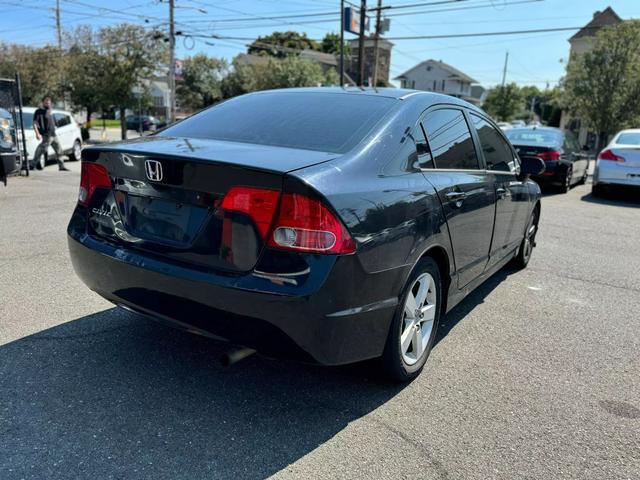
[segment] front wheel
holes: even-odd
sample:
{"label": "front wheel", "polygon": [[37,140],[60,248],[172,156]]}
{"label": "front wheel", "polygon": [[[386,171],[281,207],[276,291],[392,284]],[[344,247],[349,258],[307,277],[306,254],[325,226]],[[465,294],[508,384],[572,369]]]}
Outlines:
{"label": "front wheel", "polygon": [[396,310],[382,358],[383,366],[389,377],[396,381],[403,382],[409,381],[418,376],[425,364],[433,345],[441,312],[442,296],[442,283],[439,269],[435,261],[431,257],[426,257],[418,263],[406,284],[399,304]]}

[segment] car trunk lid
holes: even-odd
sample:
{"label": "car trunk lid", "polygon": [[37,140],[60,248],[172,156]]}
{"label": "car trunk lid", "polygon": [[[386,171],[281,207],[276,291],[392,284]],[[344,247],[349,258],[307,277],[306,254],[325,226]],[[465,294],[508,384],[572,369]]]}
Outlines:
{"label": "car trunk lid", "polygon": [[94,147],[83,151],[83,159],[105,167],[112,184],[111,189],[98,189],[91,199],[88,208],[90,234],[108,241],[145,251],[152,255],[206,269],[237,271],[249,271],[255,265],[263,247],[263,237],[259,228],[247,215],[222,211],[221,204],[226,193],[234,186],[250,187],[281,191],[284,177],[289,171],[330,160],[335,154],[286,148],[187,138],[148,137],[134,142]]}

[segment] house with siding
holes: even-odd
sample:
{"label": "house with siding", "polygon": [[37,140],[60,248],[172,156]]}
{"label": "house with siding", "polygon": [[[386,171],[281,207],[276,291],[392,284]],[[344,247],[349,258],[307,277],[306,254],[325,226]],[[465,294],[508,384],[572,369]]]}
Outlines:
{"label": "house with siding", "polygon": [[[472,89],[478,82],[473,78],[445,62],[430,59],[422,62],[396,77],[395,80],[399,80],[401,88],[405,88],[436,92],[452,96],[463,99],[477,105],[481,105],[481,99],[485,89]],[[473,94],[480,95],[477,97]]]}

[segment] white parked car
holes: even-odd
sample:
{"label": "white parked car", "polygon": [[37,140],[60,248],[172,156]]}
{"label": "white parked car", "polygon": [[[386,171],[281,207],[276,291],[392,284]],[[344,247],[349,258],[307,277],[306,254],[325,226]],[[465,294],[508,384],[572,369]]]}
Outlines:
{"label": "white parked car", "polygon": [[593,179],[592,193],[596,196],[602,194],[604,190],[611,187],[624,185],[625,186],[640,187],[640,129],[629,129],[618,132],[607,146],[598,156],[594,172]]}
{"label": "white parked car", "polygon": [[[74,119],[71,113],[67,111],[52,109],[52,113],[56,124],[56,133],[64,153],[69,156],[69,160],[80,160],[82,145],[82,140],[81,129]],[[33,160],[36,149],[40,142],[36,137],[33,125],[33,118],[36,108],[34,107],[23,107],[23,115],[25,130],[27,157],[30,162]],[[48,161],[51,162],[55,160],[55,153],[52,147],[48,148]],[[44,167],[45,158],[43,154],[40,159],[42,167]]]}

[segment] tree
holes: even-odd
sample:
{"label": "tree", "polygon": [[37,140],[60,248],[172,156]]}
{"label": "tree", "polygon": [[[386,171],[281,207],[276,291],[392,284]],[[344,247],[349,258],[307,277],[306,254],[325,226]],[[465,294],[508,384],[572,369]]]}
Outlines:
{"label": "tree", "polygon": [[249,46],[247,52],[251,54],[265,55],[279,58],[283,58],[293,54],[297,54],[299,51],[307,49],[316,50],[321,50],[317,42],[307,37],[306,33],[302,33],[291,31],[286,32],[275,32],[264,37],[260,36],[253,42]]}
{"label": "tree", "polygon": [[223,98],[222,87],[222,80],[228,73],[229,66],[225,60],[209,57],[204,54],[199,54],[183,60],[183,80],[177,84],[177,97],[181,106],[194,110],[198,110],[213,104]]}
{"label": "tree", "polygon": [[241,64],[236,58],[233,63],[233,71],[222,80],[221,88],[224,99],[254,91],[281,88],[298,87],[322,85],[334,85],[340,82],[336,71],[331,69],[324,73],[320,65],[311,61],[294,56],[283,58],[271,58],[267,63],[249,64]]}
{"label": "tree", "polygon": [[524,106],[524,98],[521,90],[515,83],[511,83],[504,86],[497,86],[489,90],[486,98],[483,107],[490,115],[502,121],[507,121],[512,119],[515,115],[523,110]]}
{"label": "tree", "polygon": [[142,80],[152,76],[162,63],[166,64],[168,51],[165,44],[158,39],[156,35],[146,31],[143,27],[129,24],[121,24],[113,27],[103,27],[98,34],[98,51],[104,56],[105,70],[109,75],[109,80],[105,86],[103,92],[105,101],[117,107],[120,113],[122,138],[126,140],[126,127],[125,110],[129,107],[135,107],[138,102],[138,98],[133,91],[135,87],[142,86]]}
{"label": "tree", "polygon": [[636,125],[640,117],[640,50],[640,21],[633,20],[624,22],[618,25],[604,28],[596,34],[591,51],[572,58],[567,67],[567,74],[564,82],[567,104],[570,111],[586,119],[598,134],[598,148],[607,142],[608,136],[623,128]]}
{"label": "tree", "polygon": [[22,97],[24,105],[38,105],[44,95],[58,96],[62,95],[62,78],[65,67],[65,62],[60,56],[60,50],[50,46],[39,48],[20,45],[10,45],[0,44],[0,77],[7,78],[14,78],[16,71],[20,72]]}

